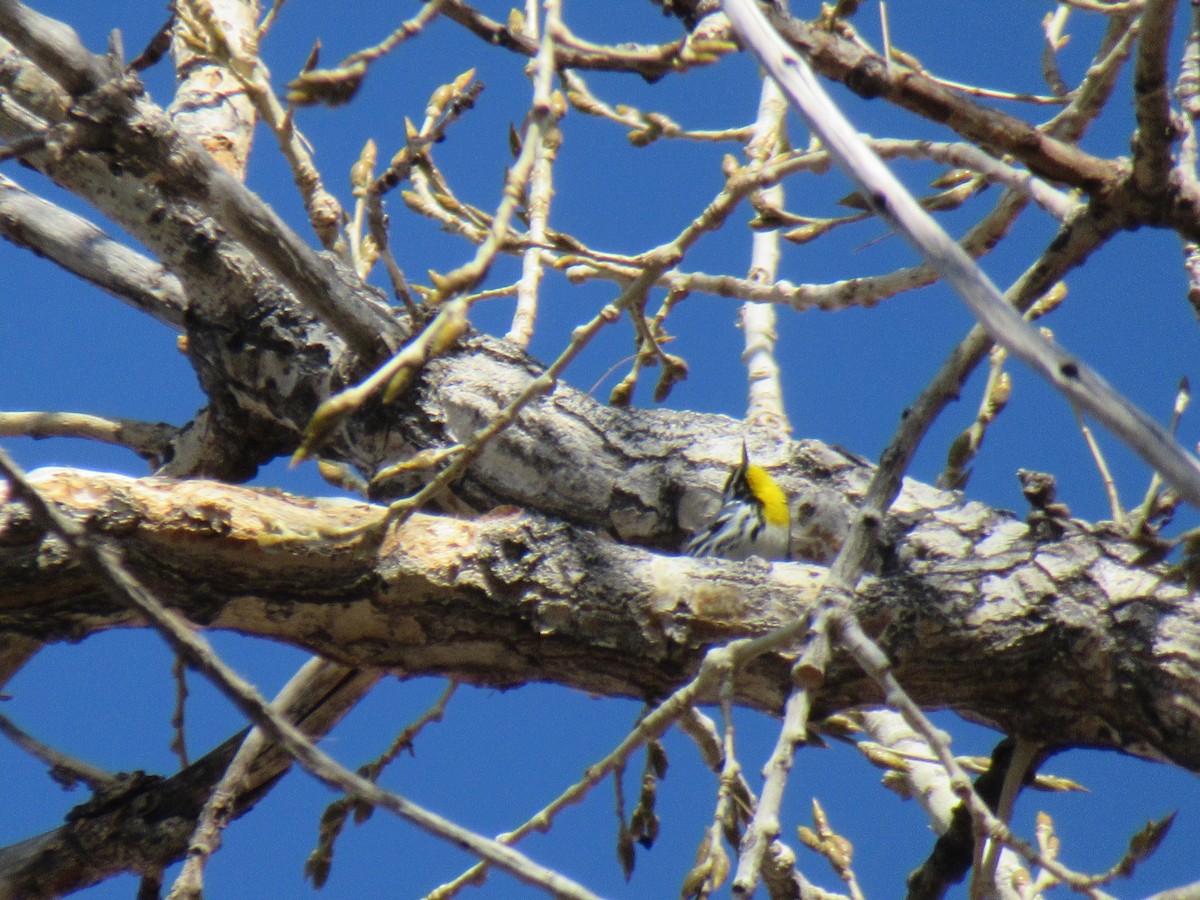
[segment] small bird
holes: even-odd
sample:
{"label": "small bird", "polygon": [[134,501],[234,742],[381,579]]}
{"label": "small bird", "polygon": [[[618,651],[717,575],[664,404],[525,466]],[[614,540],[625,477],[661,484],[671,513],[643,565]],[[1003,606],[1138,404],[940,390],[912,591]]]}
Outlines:
{"label": "small bird", "polygon": [[746,446],[743,441],[742,462],[731,473],[723,489],[722,504],[713,522],[695,533],[683,548],[686,554],[698,557],[718,557],[733,560],[744,560],[753,555],[766,560],[785,560],[790,558],[791,513],[785,493],[764,469],[749,462]]}

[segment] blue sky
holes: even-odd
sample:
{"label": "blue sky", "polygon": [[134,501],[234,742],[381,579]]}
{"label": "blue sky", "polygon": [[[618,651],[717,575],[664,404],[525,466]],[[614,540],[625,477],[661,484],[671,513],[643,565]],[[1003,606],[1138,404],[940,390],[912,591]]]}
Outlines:
{"label": "blue sky", "polygon": [[[167,329],[5,243],[0,246],[0,409],[68,410],[183,423],[204,403],[190,368]],[[509,830],[550,800],[619,742],[641,710],[633,702],[596,700],[551,685],[506,692],[462,688],[447,713],[387,775],[384,784],[484,834]],[[872,457],[887,443],[897,419],[971,323],[949,292],[934,288],[888,300],[875,309],[830,313],[781,311],[779,353],[787,407],[798,436],[820,438]],[[479,102],[434,153],[462,199],[489,208],[499,200],[510,123],[518,125],[530,92],[520,60],[441,22],[372,69],[360,97],[346,108],[304,110],[297,116],[329,184],[349,204],[345,175],[368,136],[389,156],[403,139],[403,116],[419,119],[430,91],[471,65],[486,86]],[[3,712],[43,740],[108,769],[170,773],[171,655],[151,632],[115,632],[45,649],[9,684]],[[1119,235],[1070,281],[1070,299],[1049,323],[1056,335],[1152,414],[1165,420],[1181,376],[1197,381],[1198,338],[1173,235],[1147,232]],[[656,144],[635,152],[618,129],[573,112],[567,116],[551,223],[606,251],[633,252],[670,239],[721,189],[720,158],[737,147]],[[1017,819],[1027,836],[1036,810],[1050,811],[1063,838],[1062,860],[1078,869],[1106,869],[1147,819],[1180,810],[1166,847],[1115,893],[1132,897],[1200,877],[1200,793],[1192,776],[1107,753],[1075,751],[1051,761],[1046,770],[1085,782],[1091,794],[1024,796]],[[674,732],[666,739],[671,768],[661,788],[662,836],[626,885],[615,859],[611,784],[522,848],[608,897],[674,897],[713,808],[716,787],[687,739]],[[815,795],[856,848],[856,869],[869,896],[894,896],[932,843],[920,809],[877,787],[879,774],[848,748],[800,752],[785,807],[789,840]],[[1051,5],[1019,0],[997,17],[995,4],[892,4],[893,39],[943,77],[1039,92],[1040,19]],[[1020,467],[1053,472],[1073,513],[1089,519],[1107,516],[1100,481],[1065,402],[1015,365],[1011,407],[990,432],[967,494],[995,506],[1024,509],[1014,472]],[[206,874],[209,896],[307,896],[302,868],[329,792],[303,773],[293,773],[252,814],[233,824]],[[324,897],[416,897],[457,875],[470,861],[382,813],[343,834]],[[690,360],[691,374],[665,405],[741,416],[746,400],[734,301],[695,295],[674,313],[672,351]],[[758,103],[757,73],[747,59],[733,59],[653,86],[634,77],[592,74],[586,80],[605,100],[665,112],[689,128],[716,128],[748,123]],[[325,64],[381,38],[416,5],[290,0],[263,50],[280,88],[320,36]],[[914,262],[908,249],[872,221],[786,253],[780,275],[799,284],[881,272]],[[0,742],[0,845],[52,828],[84,796],[61,791],[32,759]],[[367,761],[442,691],[441,681],[382,684],[332,735],[325,746],[348,766]],[[74,24],[90,48],[102,50],[108,30],[120,27],[131,56],[166,18],[160,2],[34,2],[34,7]],[[567,3],[567,23],[597,42],[669,40],[679,26],[643,0]],[[569,333],[614,295],[605,284],[573,286],[551,273],[532,354],[555,357]],[[399,262],[415,278],[461,264],[473,250],[408,213],[397,200],[390,207]],[[78,441],[4,441],[23,466],[66,465],[144,474],[134,455]],[[303,652],[219,633],[212,639],[226,659],[271,695],[306,658]],[[260,132],[247,181],[306,236],[301,205],[269,134]],[[197,756],[243,725],[235,710],[198,677],[191,677],[188,739]],[[1033,212],[983,265],[1001,287],[1015,279],[1054,232],[1053,223]],[[733,224],[688,255],[688,269],[739,274],[748,267],[749,231]],[[980,377],[934,429],[910,474],[931,481],[940,469],[948,441],[975,415]],[[864,103],[834,89],[860,128],[878,135],[950,137],[882,103]],[[631,334],[624,322],[604,334],[567,373],[567,381],[585,390],[631,351]],[[849,185],[833,175],[797,177],[786,184],[790,210],[831,214]],[[1095,153],[1124,154],[1132,119],[1127,76],[1105,117],[1083,141]],[[742,765],[752,774],[770,752],[777,723],[743,711],[736,717]],[[1061,64],[1070,83],[1086,68],[1101,22],[1076,13]],[[1139,500],[1149,474],[1129,453],[1101,438],[1127,505]],[[263,469],[258,482],[310,494],[331,494],[310,465],[293,472],[278,463]],[[986,754],[998,736],[946,713],[938,716],[960,752]],[[9,162],[4,174],[86,215],[86,207]],[[512,308],[502,301],[476,308],[472,321],[483,330],[505,331]],[[475,895],[498,899],[536,894],[495,874]],[[994,189],[944,223],[960,234],[997,194]],[[840,886],[820,859],[799,851],[808,877],[835,891]],[[169,101],[172,76],[163,65],[145,75],[155,99]],[[126,877],[87,891],[87,897],[128,897],[136,886]],[[906,163],[899,172],[918,190],[934,170]],[[517,263],[502,259],[491,278],[496,285],[513,281]],[[876,41],[875,7],[864,6],[857,24]],[[629,805],[636,794],[640,758],[627,775]],[[1186,445],[1197,441],[1194,414],[1180,429]],[[509,6],[482,2],[481,9],[503,20]],[[634,402],[653,404],[643,384]],[[793,119],[793,142],[807,140]]]}

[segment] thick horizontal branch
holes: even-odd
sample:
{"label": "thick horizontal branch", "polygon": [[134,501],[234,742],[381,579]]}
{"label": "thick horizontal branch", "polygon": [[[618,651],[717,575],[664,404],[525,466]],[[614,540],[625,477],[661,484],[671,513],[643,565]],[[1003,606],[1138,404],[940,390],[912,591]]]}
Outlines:
{"label": "thick horizontal branch", "polygon": [[[547,680],[596,694],[659,698],[688,678],[710,644],[762,632],[805,613],[825,570],[800,563],[738,564],[652,554],[532,513],[511,510],[472,520],[418,515],[376,542],[353,536],[353,529],[377,519],[379,508],[340,501],[317,501],[199,481],[141,480],[69,470],[41,470],[38,488],[67,512],[115,539],[140,578],[195,623],[295,644],[344,664],[394,668],[409,676],[435,673],[500,688]],[[1192,593],[1135,564],[1139,551],[1110,533],[1072,521],[1041,522],[1037,529],[976,503],[961,503],[951,495],[911,484],[895,510],[897,535],[881,574],[865,582],[856,601],[858,615],[877,633],[903,685],[925,707],[949,707],[1045,745],[1111,747],[1200,770],[1200,615]],[[72,639],[103,629],[141,624],[101,593],[13,501],[0,507],[0,631],[44,641]],[[737,702],[777,712],[791,685],[789,659],[775,654],[755,661],[736,678]],[[838,656],[814,705],[818,716],[879,701],[878,691],[847,658]]]}

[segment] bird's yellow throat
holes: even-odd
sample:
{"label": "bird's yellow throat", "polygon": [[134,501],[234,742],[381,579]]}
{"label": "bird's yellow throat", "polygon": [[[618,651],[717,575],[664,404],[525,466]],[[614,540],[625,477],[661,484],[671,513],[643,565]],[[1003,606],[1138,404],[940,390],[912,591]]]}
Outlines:
{"label": "bird's yellow throat", "polygon": [[755,465],[749,465],[746,471],[745,477],[750,490],[763,506],[763,515],[768,524],[786,526],[790,524],[790,516],[785,493],[764,469]]}

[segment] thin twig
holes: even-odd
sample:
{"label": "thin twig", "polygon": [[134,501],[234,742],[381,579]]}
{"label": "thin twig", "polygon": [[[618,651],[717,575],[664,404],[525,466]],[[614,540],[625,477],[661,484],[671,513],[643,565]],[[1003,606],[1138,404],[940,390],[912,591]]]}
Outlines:
{"label": "thin twig", "polygon": [[[799,686],[792,691],[785,703],[783,720],[775,746],[764,769],[765,779],[759,800],[740,847],[738,864],[733,883],[734,897],[750,897],[760,877],[764,854],[770,842],[779,836],[781,828],[779,817],[785,787],[792,767],[795,750],[807,737],[807,722],[812,700],[811,692],[807,687]],[[823,620],[816,620],[810,635],[810,644],[805,656],[811,652],[823,659],[828,656],[829,636]]]}
{"label": "thin twig", "polygon": [[[329,805],[321,817],[317,845],[310,854],[305,865],[305,872],[312,880],[315,887],[320,888],[325,884],[332,864],[334,845],[352,811],[361,823],[370,813],[372,809],[347,798],[340,798]],[[411,751],[416,738],[427,725],[441,721],[445,713],[445,709],[458,687],[458,682],[450,680],[434,703],[415,720],[405,727],[380,757],[369,763],[359,767],[359,774],[375,782],[397,755],[405,750]]]}
{"label": "thin twig", "polygon": [[[721,680],[723,672],[728,672],[733,660],[728,648],[717,648],[710,651],[696,676],[669,696],[643,718],[627,736],[604,758],[586,769],[583,777],[518,828],[498,837],[497,841],[504,844],[514,843],[533,832],[546,827],[561,810],[582,800],[595,786],[625,763],[646,742],[663,734],[671,724],[683,716]],[[483,877],[490,863],[480,862],[452,881],[432,891],[423,900],[449,900],[465,887]]]}
{"label": "thin twig", "polygon": [[[1159,501],[1162,496],[1162,478],[1156,471],[1151,477],[1145,496],[1129,525],[1129,533],[1135,537],[1144,536],[1149,529],[1152,516],[1156,513]],[[1172,435],[1177,434],[1178,426],[1190,402],[1191,391],[1189,381],[1184,377],[1177,392],[1171,418],[1170,429]]]}
{"label": "thin twig", "polygon": [[642,147],[661,138],[691,140],[702,142],[731,142],[743,144],[751,138],[753,130],[752,125],[715,131],[684,128],[664,114],[657,112],[644,112],[623,103],[618,110],[598,98],[578,72],[564,69],[560,74],[568,102],[582,113],[613,122],[629,129],[629,140],[634,146]]}
{"label": "thin twig", "polygon": [[16,746],[45,764],[54,780],[68,789],[73,788],[77,782],[82,782],[93,792],[100,793],[114,786],[118,781],[117,777],[106,771],[62,752],[36,739],[21,729],[6,716],[0,713],[0,732]]}
{"label": "thin twig", "polygon": [[401,350],[361,382],[323,401],[312,416],[300,445],[293,454],[291,464],[295,466],[315,453],[334,430],[349,416],[360,409],[373,396],[382,392],[386,400],[398,394],[424,364],[450,347],[464,332],[467,326],[465,298],[459,297],[444,305],[437,315]]}
{"label": "thin twig", "polygon": [[311,103],[321,100],[337,104],[348,102],[361,84],[369,65],[390,53],[402,43],[419,34],[438,16],[445,0],[428,0],[416,15],[404,22],[383,40],[377,44],[352,53],[331,69],[307,69],[289,84],[289,100],[300,103]]}
{"label": "thin twig", "polygon": [[[557,122],[563,112],[552,91],[552,82],[556,69],[555,48],[561,26],[561,3],[557,0],[547,0],[541,40],[533,71],[534,94],[530,115],[544,115],[546,120],[537,132],[539,139],[530,176],[527,207],[529,247],[523,252],[521,277],[518,282],[517,301],[511,326],[506,337],[521,347],[527,347],[532,335],[538,307],[538,293],[544,269],[542,257],[553,190],[553,166],[562,138]],[[527,16],[526,24],[532,37],[537,37],[537,18]]]}
{"label": "thin twig", "polygon": [[1129,57],[1140,28],[1140,16],[1131,12],[1112,16],[1092,62],[1083,79],[1072,93],[1071,103],[1040,127],[1046,132],[1062,140],[1078,140],[1089,126],[1106,108],[1124,64]]}
{"label": "thin twig", "polygon": [[[655,79],[672,72],[679,72],[712,62],[716,55],[689,52],[689,40],[681,39],[658,45],[625,44],[614,46],[592,44],[566,34],[557,53],[559,65],[564,68],[607,71],[636,72],[650,79]],[[532,58],[538,52],[538,42],[484,15],[463,0],[447,0],[443,9],[443,15],[463,26],[492,46],[498,46]]]}
{"label": "thin twig", "polygon": [[189,764],[186,740],[185,723],[186,700],[188,695],[188,691],[186,679],[186,665],[182,656],[176,655],[172,667],[172,675],[176,689],[176,700],[171,722],[173,733],[170,749],[176,754],[179,759],[181,771],[187,768]]}
{"label": "thin twig", "polygon": [[1115,481],[1105,459],[1104,455],[1092,431],[1078,409],[1073,407],[1073,411],[1082,435],[1092,456],[1101,477],[1102,483],[1114,523],[1123,524],[1125,520],[1125,516]]}
{"label": "thin twig", "polygon": [[328,250],[338,244],[345,215],[340,203],[326,188],[313,160],[308,143],[296,128],[293,114],[280,103],[271,85],[268,70],[256,52],[257,47],[246,48],[231,40],[205,0],[189,0],[177,6],[181,21],[195,40],[203,40],[203,50],[237,78],[262,121],[271,130],[283,155],[292,171],[294,181],[302,196],[310,223],[321,242]]}
{"label": "thin twig", "polygon": [[1146,6],[1147,0],[1111,0],[1111,2],[1103,2],[1103,0],[1059,0],[1064,5],[1088,12],[1095,12],[1107,15],[1122,15],[1139,12]]}
{"label": "thin twig", "polygon": [[286,0],[273,0],[271,6],[261,21],[257,31],[256,42],[260,44],[275,22],[279,15]]}
{"label": "thin twig", "polygon": [[153,461],[161,460],[179,429],[166,423],[149,423],[130,419],[101,417],[87,414],[54,412],[0,412],[0,437],[27,437],[37,439],[54,437],[86,439],[126,447],[146,459]]}
{"label": "thin twig", "polygon": [[[743,360],[746,366],[748,383],[747,423],[753,426],[763,426],[782,439],[792,430],[784,405],[779,365],[776,356],[776,312],[771,304],[745,304],[741,311],[744,345]],[[747,147],[751,167],[761,167],[787,144],[785,120],[787,104],[774,79],[764,78],[762,84],[753,137]],[[752,237],[751,263],[748,281],[771,285],[777,280],[780,255],[779,229],[755,230]],[[781,183],[763,189],[759,199],[767,206],[778,209],[784,205],[784,193]]]}
{"label": "thin twig", "polygon": [[1065,97],[1069,92],[1058,66],[1057,54],[1066,44],[1068,40],[1063,34],[1070,9],[1067,5],[1060,3],[1054,12],[1045,14],[1042,24],[1045,39],[1041,59],[1043,77],[1055,97]]}
{"label": "thin twig", "polygon": [[[750,279],[669,270],[656,284],[671,291],[696,291],[758,303],[783,303],[798,309],[839,309],[857,305],[872,305],[895,294],[934,283],[938,276],[927,264],[879,276],[857,277],[826,285],[795,285],[785,282],[763,283]],[[934,161],[978,172],[988,180],[1003,184],[1022,197],[1029,197],[1062,222],[1079,210],[1079,201],[970,145],[880,138],[870,143],[885,158],[901,157]],[[795,151],[780,155],[757,169],[749,167],[737,171],[705,211],[720,225],[740,201],[798,172],[823,170],[830,160],[826,151]],[[542,253],[574,283],[596,277],[624,284],[639,272],[638,258],[598,251],[550,230],[545,240],[562,250]],[[465,204],[447,205],[453,198],[444,190],[434,194],[414,178],[416,192],[404,195],[407,203],[418,213],[435,218],[443,227],[476,242],[483,241],[488,231],[474,219],[477,211]],[[996,245],[1022,206],[1009,197],[970,230],[961,243],[972,256],[986,253]],[[532,243],[510,231],[502,249],[509,253],[523,252]],[[682,252],[703,231],[677,237],[674,244]],[[846,222],[869,218],[868,213],[843,217]]]}

